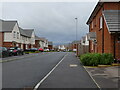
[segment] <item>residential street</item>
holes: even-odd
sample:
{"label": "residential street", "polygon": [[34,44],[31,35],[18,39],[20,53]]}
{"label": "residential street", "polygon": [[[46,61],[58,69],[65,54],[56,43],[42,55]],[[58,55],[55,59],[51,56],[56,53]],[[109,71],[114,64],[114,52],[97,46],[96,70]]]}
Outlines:
{"label": "residential street", "polygon": [[61,53],[57,52],[59,53],[45,53],[41,55],[41,54],[36,56],[25,58],[22,59],[9,62],[7,62],[3,63],[2,69],[3,73],[3,81],[2,85],[3,83],[3,88],[19,88],[30,87],[34,87],[39,81],[40,80],[57,64],[62,58],[66,53]]}
{"label": "residential street", "polygon": [[45,79],[40,86],[40,88],[97,88],[96,84],[93,81],[85,70],[80,64],[78,59],[76,58],[74,53],[58,52],[52,52],[50,53],[45,53],[41,55],[41,53],[35,56],[30,57],[17,60],[3,63],[3,69],[2,67],[3,73],[3,88],[24,88],[31,87],[31,88],[35,87],[35,85],[47,75],[60,60],[64,57],[63,61],[59,64],[51,74]]}

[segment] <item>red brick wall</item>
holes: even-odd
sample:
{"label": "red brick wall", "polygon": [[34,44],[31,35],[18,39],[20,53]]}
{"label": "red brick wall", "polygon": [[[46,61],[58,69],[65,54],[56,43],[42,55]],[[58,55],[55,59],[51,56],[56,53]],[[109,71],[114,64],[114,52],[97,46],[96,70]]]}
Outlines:
{"label": "red brick wall", "polygon": [[8,47],[6,48],[12,47],[13,47],[13,46],[12,42],[4,42],[3,45],[3,47]]}
{"label": "red brick wall", "polygon": [[39,40],[35,40],[35,45],[34,46],[35,48],[39,48],[40,47],[39,42]]}
{"label": "red brick wall", "polygon": [[[97,36],[97,45],[94,45],[93,48],[98,50],[91,50],[92,48],[92,43],[90,40],[90,47],[89,45],[90,50],[89,50],[91,53],[97,51],[98,53],[102,53],[103,46],[101,45],[104,45],[104,53],[112,53],[114,55],[114,39],[113,35],[109,32],[105,22],[104,20],[104,26],[103,27],[105,28],[102,29],[100,31],[99,25],[100,25],[99,21],[100,23],[100,17],[102,16],[103,18],[102,14],[102,10],[120,10],[119,5],[120,7],[120,3],[104,3],[102,7],[92,21],[94,25],[93,26],[93,30],[92,27],[92,23],[90,23],[90,32],[96,32]],[[116,58],[120,58],[119,52],[120,54],[120,48],[119,50],[120,44],[118,43],[115,44],[116,46]],[[103,29],[104,29],[104,42],[102,42],[103,38],[102,33],[103,35]],[[117,36],[116,38],[116,43],[117,41]]]}
{"label": "red brick wall", "polygon": [[48,45],[48,49],[51,50],[53,49],[53,46],[52,45]]}

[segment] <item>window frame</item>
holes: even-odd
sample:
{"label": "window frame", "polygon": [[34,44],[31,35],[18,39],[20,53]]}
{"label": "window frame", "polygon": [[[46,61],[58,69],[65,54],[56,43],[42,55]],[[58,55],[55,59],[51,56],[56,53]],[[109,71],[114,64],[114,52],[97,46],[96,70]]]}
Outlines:
{"label": "window frame", "polygon": [[13,38],[16,38],[16,33],[17,32],[13,31]]}
{"label": "window frame", "polygon": [[102,29],[103,27],[103,18],[104,17],[100,16],[99,24],[99,28]]}

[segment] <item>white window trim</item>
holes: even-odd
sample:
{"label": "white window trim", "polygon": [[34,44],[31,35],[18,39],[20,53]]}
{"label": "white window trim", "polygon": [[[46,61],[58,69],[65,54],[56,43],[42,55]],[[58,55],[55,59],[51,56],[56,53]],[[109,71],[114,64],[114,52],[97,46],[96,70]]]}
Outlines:
{"label": "white window trim", "polygon": [[100,20],[100,29],[104,28],[103,27],[103,19],[101,15]]}
{"label": "white window trim", "polygon": [[94,26],[93,23],[93,22],[92,20],[91,26],[92,30]]}

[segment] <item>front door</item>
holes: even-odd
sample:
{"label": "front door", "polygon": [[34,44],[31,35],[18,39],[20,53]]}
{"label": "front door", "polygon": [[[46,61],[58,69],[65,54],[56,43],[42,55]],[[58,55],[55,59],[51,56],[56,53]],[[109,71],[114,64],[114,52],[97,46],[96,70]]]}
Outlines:
{"label": "front door", "polygon": [[26,44],[23,44],[23,48],[25,51],[26,47]]}

